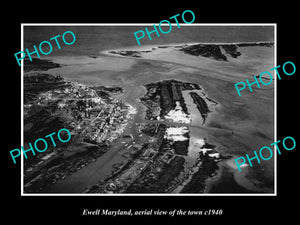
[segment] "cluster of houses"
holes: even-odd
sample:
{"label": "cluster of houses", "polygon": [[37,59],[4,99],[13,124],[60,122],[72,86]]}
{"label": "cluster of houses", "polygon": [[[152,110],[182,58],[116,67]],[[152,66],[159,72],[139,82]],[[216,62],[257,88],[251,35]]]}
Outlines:
{"label": "cluster of houses", "polygon": [[25,106],[26,109],[30,109],[33,104],[43,107],[44,106],[51,110],[55,114],[66,118],[71,130],[71,135],[76,135],[80,134],[84,141],[92,143],[98,143],[111,142],[117,138],[123,131],[128,121],[129,117],[130,105],[111,97],[105,98],[100,98],[95,90],[85,85],[71,82],[63,88],[51,90],[40,94],[39,95],[34,103]]}

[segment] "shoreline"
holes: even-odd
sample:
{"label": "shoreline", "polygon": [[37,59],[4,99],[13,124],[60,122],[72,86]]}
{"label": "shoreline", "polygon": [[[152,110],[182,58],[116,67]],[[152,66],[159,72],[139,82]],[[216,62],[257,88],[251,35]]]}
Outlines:
{"label": "shoreline", "polygon": [[[174,48],[183,47],[187,47],[195,45],[241,45],[245,44],[249,45],[253,44],[253,45],[270,44],[275,44],[275,41],[266,41],[248,42],[245,41],[241,42],[193,42],[181,43],[161,44],[160,45],[156,44],[156,45],[130,46],[130,48],[121,48],[109,49],[101,51],[100,50],[100,54],[112,56],[117,56],[113,53],[108,52],[111,51],[129,51],[133,50],[137,51],[140,50],[141,52],[146,51],[152,51],[157,49],[158,48],[168,48],[172,47]],[[126,57],[124,56],[118,56],[121,57]]]}
{"label": "shoreline", "polygon": [[[179,48],[202,44],[213,45],[233,45],[233,43],[187,43],[189,44],[160,45],[156,45],[150,53],[152,58],[135,57],[125,56],[109,53],[108,50],[103,51],[96,57],[87,55],[83,56],[75,56],[69,59],[67,56],[51,57],[46,57],[53,59],[55,64],[58,61],[65,62],[58,68],[50,69],[46,73],[61,74],[66,80],[83,84],[90,86],[94,84],[90,81],[102,83],[107,87],[114,85],[124,87],[126,91],[131,85],[135,85],[139,86],[144,83],[153,83],[166,81],[172,79],[176,79],[177,81],[201,84],[210,97],[216,100],[219,104],[216,111],[211,114],[211,118],[205,122],[211,125],[204,130],[198,132],[197,135],[208,135],[210,138],[220,131],[221,135],[225,129],[229,131],[233,129],[239,135],[244,135],[239,129],[250,122],[254,124],[259,121],[255,118],[248,118],[247,114],[253,114],[251,99],[245,102],[239,102],[238,98],[234,104],[240,103],[241,105],[229,109],[232,96],[225,91],[229,89],[228,84],[236,78],[230,72],[240,73],[242,69],[246,71],[250,71],[247,65],[248,61],[244,61],[244,58],[235,61],[235,59],[227,67],[224,62],[202,57],[197,57],[179,52]],[[228,151],[230,155],[236,150],[234,144],[227,144],[225,135],[221,136],[222,140],[216,140],[217,137],[212,138],[212,143],[218,143],[221,147],[221,154]],[[147,56],[150,47],[155,45],[146,45],[136,50]],[[250,57],[263,54],[267,50],[262,50],[258,48],[254,48],[251,53]],[[256,139],[255,133],[251,134],[258,128],[252,129],[252,125],[245,130]],[[259,43],[275,43],[273,42],[242,42],[239,44],[256,44],[260,47]],[[184,68],[193,68],[196,64],[198,71],[185,72]],[[137,59],[141,59],[148,61],[147,68],[150,72],[144,72],[144,62]],[[135,101],[136,94],[132,94],[131,91],[125,96]],[[256,58],[249,58],[253,61],[253,65],[259,62]],[[246,151],[248,148],[243,148],[235,154],[239,155],[239,152]],[[234,121],[242,122],[242,125],[236,125]],[[252,177],[261,172],[259,168]],[[129,66],[124,66],[123,64],[127,64],[132,61]],[[239,67],[231,69],[231,65]],[[240,146],[242,142],[238,142],[236,146]],[[191,63],[190,58],[196,59]],[[224,119],[228,119],[228,122],[223,122]],[[181,161],[175,160],[179,165]],[[264,61],[258,65],[264,65]],[[144,77],[151,75],[148,79]],[[102,53],[107,51],[107,55]],[[222,76],[227,76],[224,80]],[[223,89],[217,87],[224,87],[224,91]],[[251,146],[246,143],[245,146]],[[172,61],[175,57],[176,61]],[[110,71],[106,73],[102,71]],[[256,114],[261,116],[261,113]],[[122,65],[117,64],[121,62]],[[166,64],[167,61],[170,65]],[[117,66],[118,68],[112,68]]]}

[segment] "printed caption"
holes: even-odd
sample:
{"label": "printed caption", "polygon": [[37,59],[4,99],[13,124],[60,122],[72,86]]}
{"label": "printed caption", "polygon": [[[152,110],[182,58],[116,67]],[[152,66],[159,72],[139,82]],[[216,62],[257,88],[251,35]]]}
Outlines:
{"label": "printed caption", "polygon": [[222,209],[216,209],[196,210],[198,209],[192,210],[175,209],[169,210],[154,209],[136,210],[132,209],[126,210],[122,210],[98,209],[91,210],[87,209],[83,209],[82,214],[84,216],[113,216],[111,217],[120,216],[168,216],[172,217],[177,216],[220,216],[224,213]]}

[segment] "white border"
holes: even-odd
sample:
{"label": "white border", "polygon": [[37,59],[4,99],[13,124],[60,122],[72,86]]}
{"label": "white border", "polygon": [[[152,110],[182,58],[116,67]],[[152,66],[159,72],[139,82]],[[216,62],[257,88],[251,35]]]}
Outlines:
{"label": "white border", "polygon": [[[23,60],[21,60],[21,146],[24,146],[24,118],[23,114],[24,106],[24,81]],[[21,157],[21,194],[23,197],[24,193],[24,172],[24,157]],[[24,31],[22,23],[21,26],[21,51],[24,51]]]}
{"label": "white border", "polygon": [[[24,157],[21,157],[21,196],[277,196],[277,152],[274,145],[274,152],[276,152],[274,155],[274,193],[252,193],[254,194],[247,193],[243,194],[235,193],[210,194],[206,193],[200,194],[186,194],[184,193],[180,194],[176,193],[172,194],[168,193],[140,194],[130,194],[126,193],[122,194],[104,194],[90,193],[92,194],[80,193],[76,194],[70,193],[24,193],[24,180],[23,176],[24,172]],[[24,26],[151,26],[155,23],[21,23],[21,51],[24,51]],[[180,24],[180,26],[274,26],[274,66],[278,65],[277,64],[277,23],[193,23],[191,24]],[[21,62],[21,143],[24,147],[24,134],[23,105],[24,91],[23,86],[24,82],[23,59]],[[274,143],[277,139],[277,77],[274,70],[275,83],[274,88],[274,126]],[[169,24],[160,24],[163,26],[167,26]],[[178,25],[175,23],[171,23],[173,27],[173,25]]]}

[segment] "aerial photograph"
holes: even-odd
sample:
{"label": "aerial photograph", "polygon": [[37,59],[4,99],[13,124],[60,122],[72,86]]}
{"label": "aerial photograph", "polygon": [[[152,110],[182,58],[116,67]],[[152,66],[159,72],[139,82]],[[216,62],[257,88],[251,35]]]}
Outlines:
{"label": "aerial photograph", "polygon": [[[247,79],[251,82],[263,72],[275,67],[275,27],[271,24],[182,24],[179,29],[175,23],[170,33],[151,33],[152,41],[146,36],[137,43],[134,32],[146,29],[153,30],[153,24],[51,24],[23,24],[23,48],[30,52],[43,41],[49,41],[52,45],[51,54],[25,56],[23,63],[23,118],[22,131],[25,149],[37,139],[66,128],[72,133],[70,141],[63,143],[56,141],[56,146],[48,144],[48,149],[35,155],[28,153],[28,158],[22,161],[22,194],[30,194],[129,195],[188,195],[214,195],[275,194],[276,164],[273,158],[259,164],[253,160],[251,165],[247,162],[238,169],[235,160],[248,154],[253,157],[253,151],[274,142],[275,136],[275,108],[275,82],[260,88],[252,84],[252,93],[248,87],[241,91],[240,97],[234,85]],[[67,45],[60,37],[67,31],[72,31],[76,37],[74,43]],[[65,35],[68,44],[72,41],[72,35]],[[270,77],[263,75],[262,80],[270,81]],[[43,44],[44,52],[49,52],[46,44]],[[60,35],[56,40],[50,38]]]}

